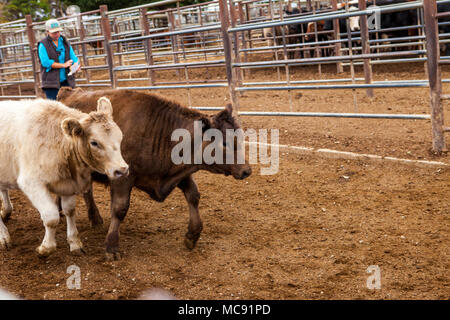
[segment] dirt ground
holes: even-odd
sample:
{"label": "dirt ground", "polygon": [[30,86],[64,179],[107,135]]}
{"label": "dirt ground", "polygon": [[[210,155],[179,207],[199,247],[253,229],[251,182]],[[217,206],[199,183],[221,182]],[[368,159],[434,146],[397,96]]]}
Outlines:
{"label": "dirt ground", "polygon": [[[121,227],[121,241],[122,261],[106,261],[103,244],[109,223],[109,191],[100,185],[95,185],[95,197],[105,223],[100,229],[91,229],[81,197],[77,209],[77,225],[88,255],[80,257],[70,255],[65,238],[65,220],[61,220],[57,230],[58,250],[46,260],[39,259],[34,251],[42,239],[44,230],[38,213],[20,191],[11,192],[14,211],[12,219],[7,223],[14,245],[12,249],[0,252],[0,285],[21,297],[28,299],[133,299],[146,289],[154,287],[165,288],[181,299],[448,299],[450,295],[449,261],[450,167],[423,167],[387,162],[329,159],[281,150],[279,173],[269,176],[260,175],[260,165],[253,166],[253,175],[244,181],[204,172],[195,173],[201,195],[200,208],[204,229],[196,248],[190,252],[182,244],[188,221],[188,209],[182,193],[177,190],[163,203],[154,202],[143,192],[134,189],[128,215]],[[243,128],[279,129],[280,143],[413,159],[426,159],[450,163],[449,155],[436,156],[431,151],[431,126],[429,120],[369,120],[318,118],[242,117]],[[429,114],[429,89],[376,89],[374,98],[366,98],[364,89],[355,92],[359,112]],[[304,91],[292,93],[292,111],[354,112],[354,97],[351,90],[334,91]],[[282,92],[265,91],[259,93],[247,92],[240,98],[241,110],[289,111],[289,94]],[[411,79],[426,79],[422,65],[374,66],[374,80]],[[199,106],[222,106],[227,102],[226,89],[192,89],[192,104]],[[378,265],[381,273],[381,290],[367,289],[367,267]],[[66,271],[70,265],[77,265],[81,272],[81,290],[69,290],[65,281],[71,276]],[[292,80],[317,79],[317,67],[292,69]],[[261,70],[245,76],[250,80],[276,80],[276,72]],[[173,89],[159,92],[183,103],[188,103],[187,95]],[[207,73],[198,72],[191,77],[222,78],[223,73],[210,68]],[[337,78],[333,66],[323,67],[322,78]],[[446,104],[446,126],[450,125],[450,110]],[[450,70],[444,70],[444,78],[450,78]],[[450,94],[450,86],[444,85],[444,91]]]}

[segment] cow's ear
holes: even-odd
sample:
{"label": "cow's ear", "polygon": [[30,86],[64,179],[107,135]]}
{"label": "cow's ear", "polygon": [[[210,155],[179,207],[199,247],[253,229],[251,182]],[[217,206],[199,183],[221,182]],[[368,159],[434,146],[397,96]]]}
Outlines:
{"label": "cow's ear", "polygon": [[207,117],[203,117],[200,119],[202,123],[202,131],[203,133],[209,129],[211,128],[211,122],[209,118]]}
{"label": "cow's ear", "polygon": [[61,87],[59,91],[58,90],[57,98],[56,96],[57,101],[61,101],[62,100],[68,96],[72,94],[73,89],[70,87]]}
{"label": "cow's ear", "polygon": [[61,125],[62,131],[63,129],[64,134],[70,137],[76,137],[74,136],[80,137],[83,133],[83,129],[79,121],[73,118],[67,118],[62,121]]}
{"label": "cow's ear", "polygon": [[107,97],[102,97],[98,99],[97,104],[97,111],[105,114],[111,117],[112,117],[113,112],[113,108],[110,101]]}
{"label": "cow's ear", "polygon": [[230,103],[226,105],[225,109],[230,115],[231,117],[233,114],[233,107],[231,103]]}

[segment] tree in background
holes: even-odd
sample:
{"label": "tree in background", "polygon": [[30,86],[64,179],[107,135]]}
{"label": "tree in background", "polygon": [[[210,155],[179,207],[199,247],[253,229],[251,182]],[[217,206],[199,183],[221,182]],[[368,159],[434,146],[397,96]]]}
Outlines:
{"label": "tree in background", "polygon": [[[6,1],[0,0],[0,5],[4,3],[2,11],[3,20],[11,21],[24,18],[26,14],[31,14],[34,21],[40,21],[52,18],[57,18],[65,15],[66,8],[70,5],[76,5],[80,7],[81,12],[84,12],[98,9],[100,5],[105,4],[108,6],[108,10],[116,10],[160,1],[162,0],[12,0]],[[181,6],[205,2],[210,0],[180,0],[180,6]],[[167,8],[175,6],[176,4],[163,6]]]}
{"label": "tree in background", "polygon": [[[72,4],[80,6],[81,12],[84,12],[98,9],[101,4],[105,4],[108,6],[108,10],[116,10],[135,6],[162,1],[160,0],[64,0],[64,2],[67,6]],[[188,5],[210,1],[211,0],[180,0],[180,6]],[[171,5],[167,5],[163,7],[171,7],[177,5],[175,4]]]}
{"label": "tree in background", "polygon": [[48,0],[11,0],[6,2],[5,6],[4,4],[2,15],[9,21],[21,19],[25,17],[25,15],[30,14],[33,18],[33,20],[39,20],[48,19],[50,12],[50,5]]}

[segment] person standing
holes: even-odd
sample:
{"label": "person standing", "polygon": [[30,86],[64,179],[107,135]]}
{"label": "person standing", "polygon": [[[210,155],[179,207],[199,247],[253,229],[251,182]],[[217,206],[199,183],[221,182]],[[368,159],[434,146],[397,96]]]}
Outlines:
{"label": "person standing", "polygon": [[[41,66],[41,87],[45,93],[47,98],[55,101],[60,88],[64,86],[75,87],[75,80],[74,76],[69,74],[71,65],[79,62],[71,46],[64,36],[61,35],[62,28],[59,22],[55,19],[50,19],[45,23],[47,37],[39,42],[38,47],[38,53]],[[76,71],[80,70],[79,66]]]}

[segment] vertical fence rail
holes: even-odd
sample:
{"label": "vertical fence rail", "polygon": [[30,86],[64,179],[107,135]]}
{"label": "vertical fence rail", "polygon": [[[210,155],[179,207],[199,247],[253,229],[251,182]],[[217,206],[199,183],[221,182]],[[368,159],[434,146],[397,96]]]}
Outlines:
{"label": "vertical fence rail", "polygon": [[101,5],[100,8],[101,21],[101,25],[104,35],[104,46],[106,54],[108,67],[112,88],[116,88],[117,84],[116,77],[114,73],[114,58],[110,41],[112,40],[111,31],[109,20],[106,13],[108,12],[107,5]]}
{"label": "vertical fence rail", "polygon": [[[360,17],[361,40],[362,44],[362,54],[369,54],[370,52],[369,42],[368,21],[367,17],[368,16],[364,15]],[[364,65],[365,83],[369,84],[372,83],[372,67],[371,69],[370,59],[364,59]],[[359,0],[359,10],[366,10],[366,0]],[[372,87],[366,90],[367,97],[373,97],[374,93]]]}
{"label": "vertical fence rail", "polygon": [[[336,57],[341,55],[341,49],[340,34],[340,30],[339,19],[334,19],[333,21],[334,39],[338,40],[335,45],[335,49],[334,47]],[[336,63],[337,73],[343,73],[343,69],[342,62],[338,62]],[[337,0],[331,0],[332,7],[333,11],[337,11]]]}
{"label": "vertical fence rail", "polygon": [[[77,17],[77,22],[79,26],[79,33],[80,41],[84,41],[86,37],[86,33],[85,28],[83,24],[82,17],[83,16],[79,15]],[[87,50],[86,45],[86,43],[82,43],[81,46],[82,57],[84,66],[89,66]],[[90,81],[90,77],[89,70],[85,70],[85,75],[87,83],[91,82]]]}
{"label": "vertical fence rail", "polygon": [[427,65],[430,93],[431,120],[432,128],[432,147],[433,151],[439,154],[446,150],[443,126],[444,126],[444,115],[441,101],[442,87],[441,74],[439,64],[440,57],[439,46],[439,39],[437,19],[437,6],[435,0],[423,0],[426,38],[427,58]]}
{"label": "vertical fence rail", "polygon": [[36,46],[36,40],[32,24],[32,19],[31,15],[26,15],[26,25],[27,35],[29,43],[30,52],[32,65],[32,70],[34,82],[34,88],[36,97],[37,96],[39,96],[39,92],[40,82],[39,76],[37,68],[39,65],[36,58],[36,54],[35,50]]}
{"label": "vertical fence rail", "polygon": [[239,104],[235,89],[236,85],[235,80],[233,77],[232,60],[232,50],[231,43],[228,31],[229,26],[229,15],[228,11],[227,0],[219,0],[219,11],[221,23],[221,32],[223,40],[224,52],[225,58],[226,72],[231,100],[233,105],[233,113],[237,114],[239,108]]}
{"label": "vertical fence rail", "polygon": [[[141,16],[141,20],[142,36],[146,36],[150,34],[150,28],[147,15],[147,8],[141,8],[140,11]],[[152,46],[152,40],[147,38],[144,42],[145,53],[147,64],[150,66],[154,65],[153,59]],[[152,87],[155,83],[154,78],[154,73],[152,69],[148,69],[149,82]]]}

